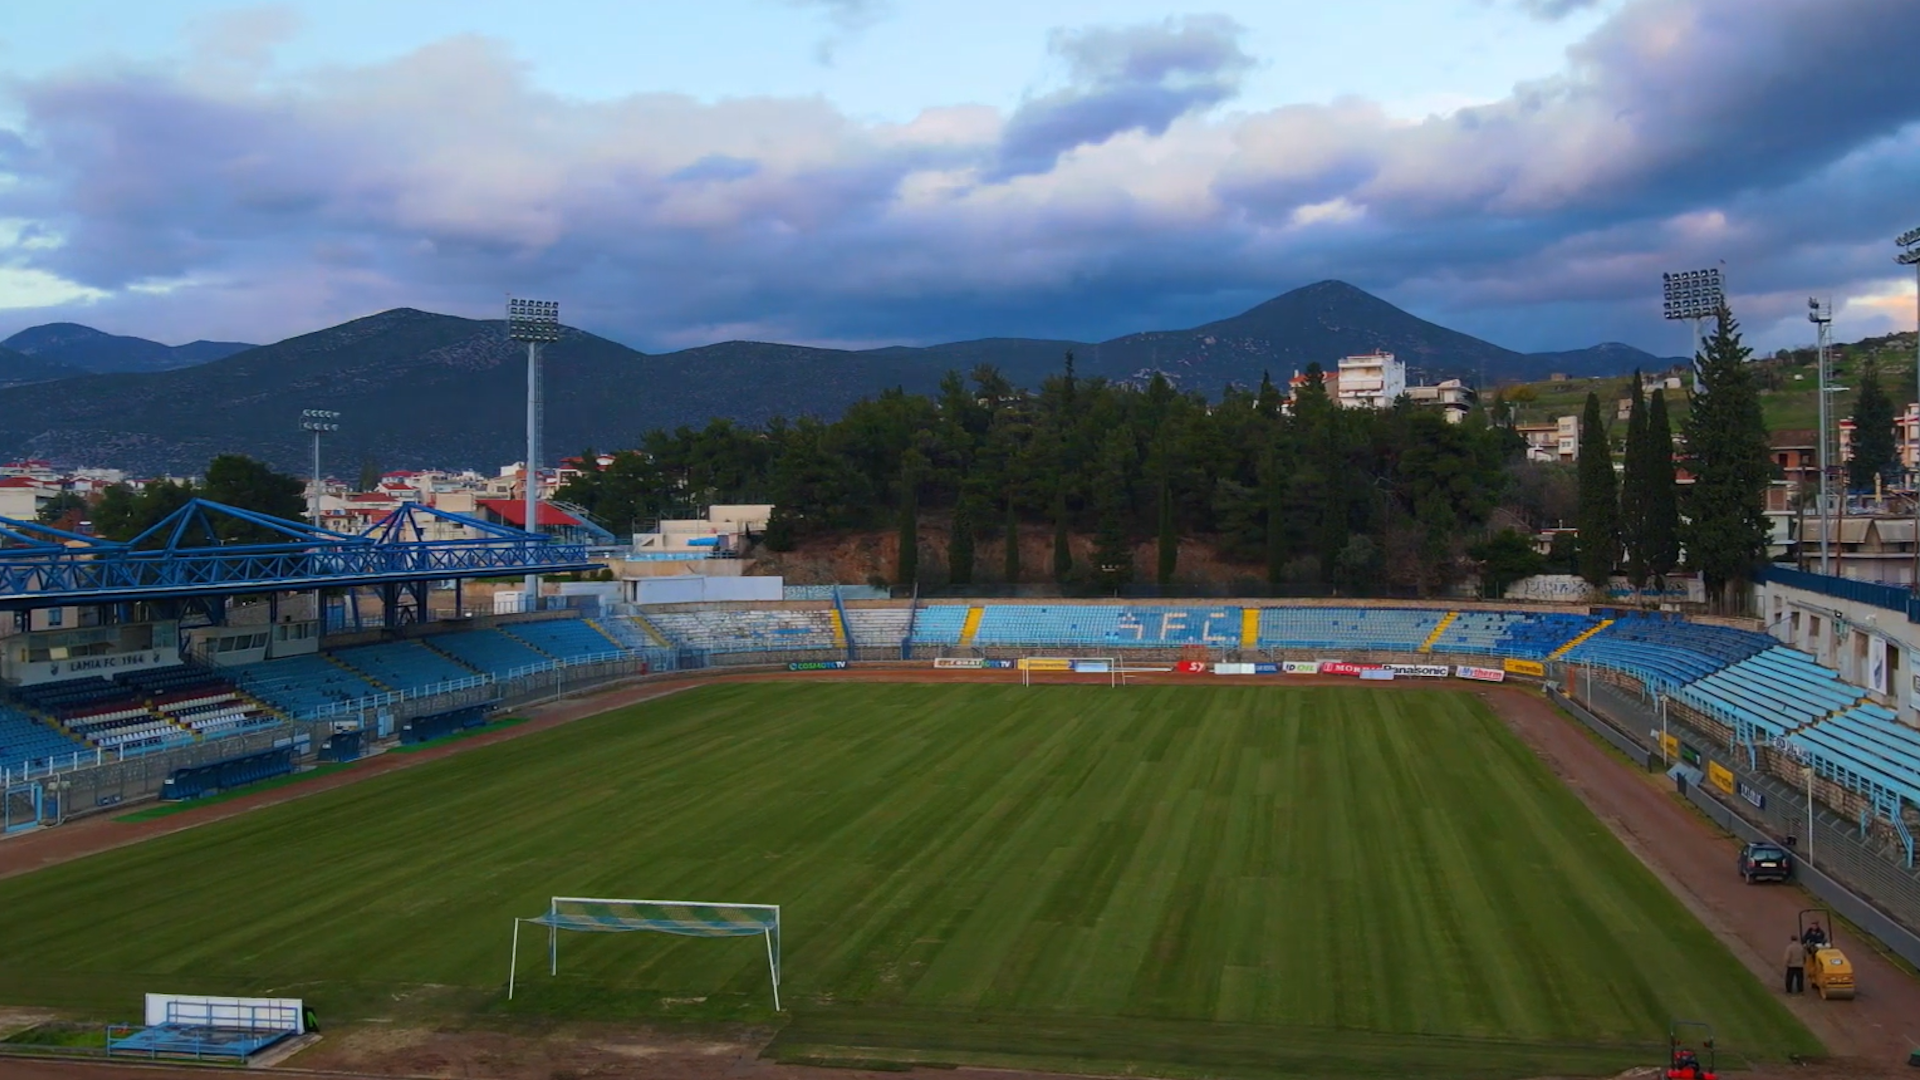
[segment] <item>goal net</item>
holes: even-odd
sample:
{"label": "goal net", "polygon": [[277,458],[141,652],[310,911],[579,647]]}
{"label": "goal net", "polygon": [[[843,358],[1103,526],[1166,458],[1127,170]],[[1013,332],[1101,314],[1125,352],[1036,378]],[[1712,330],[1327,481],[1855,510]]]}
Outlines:
{"label": "goal net", "polygon": [[775,1008],[779,1011],[780,963],[780,908],[776,905],[570,897],[552,897],[548,911],[536,917],[515,917],[513,929],[513,955],[510,963],[508,999],[512,999],[517,978],[520,930],[523,923],[547,928],[550,975],[557,975],[559,934],[563,931],[594,933],[654,932],[693,937],[723,937],[764,936]]}

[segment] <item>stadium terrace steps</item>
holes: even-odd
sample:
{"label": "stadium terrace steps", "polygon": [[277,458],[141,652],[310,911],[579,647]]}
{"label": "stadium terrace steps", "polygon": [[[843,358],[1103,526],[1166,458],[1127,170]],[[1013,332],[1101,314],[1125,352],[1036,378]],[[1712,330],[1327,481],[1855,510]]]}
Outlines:
{"label": "stadium terrace steps", "polygon": [[846,649],[844,636],[836,637],[836,630],[829,616],[836,613],[832,610],[746,610],[657,612],[649,616],[662,631],[683,646],[724,653],[817,649]]}
{"label": "stadium terrace steps", "polygon": [[1450,611],[1439,621],[1433,630],[1421,644],[1418,651],[1422,653],[1431,653],[1434,644],[1451,624],[1458,618],[1459,613]]}
{"label": "stadium terrace steps", "polygon": [[1614,624],[1614,619],[1605,619],[1596,625],[1584,631],[1576,637],[1556,649],[1546,657],[1550,660],[1557,660],[1593,636],[1602,632]]}
{"label": "stadium terrace steps", "polygon": [[14,707],[0,704],[0,770],[17,771],[24,767],[42,768],[48,760],[71,758],[75,754],[91,748],[58,728]]}
{"label": "stadium terrace steps", "polygon": [[1245,649],[1254,649],[1258,647],[1260,620],[1260,610],[1256,608],[1245,608],[1242,613],[1239,647]]}
{"label": "stadium terrace steps", "polygon": [[418,691],[442,684],[470,680],[478,674],[476,670],[430,648],[416,639],[347,648],[329,654],[331,659],[363,674],[369,681],[389,691]]}
{"label": "stadium terrace steps", "polygon": [[828,611],[829,621],[833,640],[832,641],[834,647],[843,649],[848,647],[849,643],[848,628],[839,610],[835,608]]}
{"label": "stadium terrace steps", "polygon": [[377,678],[364,671],[354,667],[331,653],[324,652],[318,654],[323,660],[359,677],[380,691],[390,693],[394,688],[383,683]]}
{"label": "stadium terrace steps", "polygon": [[848,631],[856,647],[898,649],[906,638],[913,615],[907,608],[864,608],[854,607],[847,610]]}
{"label": "stadium terrace steps", "polygon": [[960,629],[957,643],[964,646],[973,644],[985,614],[985,607],[975,606],[967,609],[966,615]]}
{"label": "stadium terrace steps", "polygon": [[629,622],[639,629],[650,641],[652,647],[671,648],[675,645],[661,630],[642,614],[636,614],[625,618]]}
{"label": "stadium terrace steps", "polygon": [[534,648],[551,658],[568,661],[579,661],[591,657],[628,653],[627,649],[586,621],[577,619],[556,619],[546,621],[513,623],[500,627],[500,631]]}

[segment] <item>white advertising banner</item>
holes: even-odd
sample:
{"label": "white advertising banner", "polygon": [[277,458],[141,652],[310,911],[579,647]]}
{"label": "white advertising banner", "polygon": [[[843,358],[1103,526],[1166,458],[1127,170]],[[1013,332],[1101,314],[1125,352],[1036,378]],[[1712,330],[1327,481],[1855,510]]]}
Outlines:
{"label": "white advertising banner", "polygon": [[1451,674],[1451,668],[1446,665],[1390,664],[1386,666],[1397,675],[1402,676],[1434,678],[1443,678]]}
{"label": "white advertising banner", "polygon": [[1873,634],[1868,640],[1868,662],[1867,683],[1876,693],[1887,694],[1888,688],[1887,639]]}
{"label": "white advertising banner", "polygon": [[1467,666],[1460,666],[1455,669],[1455,675],[1459,678],[1478,681],[1497,682],[1504,682],[1506,675],[1505,669]]}
{"label": "white advertising banner", "polygon": [[1283,674],[1301,674],[1310,675],[1319,673],[1320,665],[1319,661],[1284,661],[1281,666]]}
{"label": "white advertising banner", "polygon": [[1222,662],[1213,665],[1213,672],[1218,675],[1252,675],[1256,673],[1256,665],[1252,663],[1236,663]]}

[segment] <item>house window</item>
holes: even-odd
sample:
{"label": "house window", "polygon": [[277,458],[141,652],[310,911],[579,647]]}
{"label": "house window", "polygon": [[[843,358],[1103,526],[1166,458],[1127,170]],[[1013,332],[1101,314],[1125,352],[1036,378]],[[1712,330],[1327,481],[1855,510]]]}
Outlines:
{"label": "house window", "polygon": [[46,625],[50,628],[57,628],[63,626],[64,622],[64,609],[60,608],[47,609],[47,616]]}

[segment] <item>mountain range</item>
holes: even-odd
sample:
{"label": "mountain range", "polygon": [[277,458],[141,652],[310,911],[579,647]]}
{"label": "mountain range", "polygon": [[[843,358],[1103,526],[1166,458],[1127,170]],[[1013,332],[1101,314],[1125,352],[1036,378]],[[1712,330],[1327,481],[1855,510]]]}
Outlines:
{"label": "mountain range", "polygon": [[[301,409],[328,408],[344,414],[325,451],[337,475],[371,462],[384,469],[428,466],[489,468],[524,458],[524,348],[505,339],[502,324],[398,308],[265,346],[204,342],[173,348],[63,323],[16,333],[0,356],[0,384],[13,365],[41,364],[52,380],[0,389],[0,455],[123,468],[138,474],[193,474],[218,452],[243,452],[303,473],[310,445],[296,427]],[[777,416],[836,416],[848,403],[886,388],[931,391],[945,372],[994,363],[1017,385],[1035,387],[1073,352],[1080,375],[1132,380],[1161,370],[1183,388],[1217,395],[1228,382],[1254,386],[1267,371],[1278,381],[1314,361],[1330,368],[1340,356],[1377,349],[1391,350],[1426,379],[1460,376],[1475,384],[1545,378],[1547,374],[1610,375],[1676,363],[1618,343],[1559,353],[1521,354],[1418,318],[1349,284],[1330,280],[1292,291],[1236,316],[1187,330],[1138,333],[1094,344],[1062,340],[998,339],[853,351],[735,341],[651,356],[571,327],[545,350],[545,461],[587,448],[628,448],[651,428],[702,424],[715,416],[755,424]],[[178,362],[183,352],[230,350],[191,366]],[[103,370],[102,364],[134,364],[139,356],[147,368]]]}
{"label": "mountain range", "polygon": [[43,366],[36,369],[0,353],[0,382],[45,381],[41,378],[17,378],[24,372],[61,370],[53,379],[88,373],[145,372],[172,370],[212,362],[256,346],[245,343],[200,340],[176,347],[137,337],[114,335],[75,323],[52,323],[26,329],[0,342],[0,348],[38,360]]}

